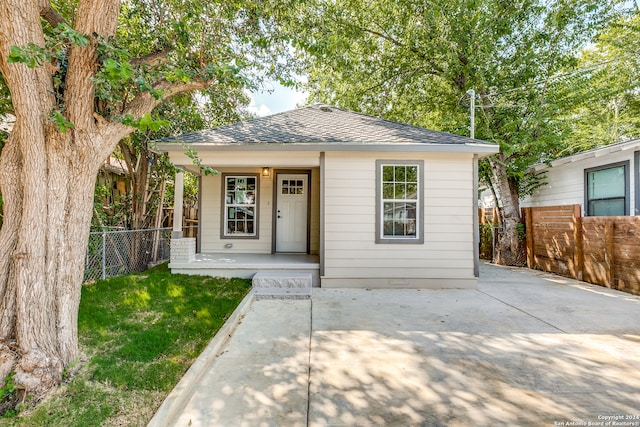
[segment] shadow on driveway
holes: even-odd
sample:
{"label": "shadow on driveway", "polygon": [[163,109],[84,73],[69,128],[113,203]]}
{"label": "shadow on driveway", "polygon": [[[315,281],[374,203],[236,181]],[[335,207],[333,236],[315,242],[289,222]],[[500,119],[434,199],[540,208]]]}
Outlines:
{"label": "shadow on driveway", "polygon": [[478,290],[345,290],[315,289],[312,301],[256,301],[211,370],[200,381],[176,425],[281,426],[536,426],[604,424],[621,415],[617,422],[640,423],[640,419],[624,419],[640,415],[640,297],[534,271],[483,265]]}

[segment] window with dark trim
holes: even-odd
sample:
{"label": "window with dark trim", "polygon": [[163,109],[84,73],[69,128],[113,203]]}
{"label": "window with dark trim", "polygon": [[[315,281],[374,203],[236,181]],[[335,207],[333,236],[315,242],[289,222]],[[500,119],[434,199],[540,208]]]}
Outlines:
{"label": "window with dark trim", "polygon": [[391,161],[377,160],[376,168],[376,243],[424,243],[423,220],[423,161]]}
{"label": "window with dark trim", "polygon": [[255,238],[259,235],[257,233],[258,203],[258,195],[259,179],[258,175],[235,175],[223,174],[223,192],[224,196],[223,211],[222,237],[249,238]]}
{"label": "window with dark trim", "polygon": [[629,189],[629,161],[601,166],[585,170],[585,212],[587,216],[618,216],[629,215],[630,192]]}
{"label": "window with dark trim", "polygon": [[635,211],[634,215],[640,215],[640,151],[636,151],[634,154],[634,183],[635,193],[634,191],[635,197]]}

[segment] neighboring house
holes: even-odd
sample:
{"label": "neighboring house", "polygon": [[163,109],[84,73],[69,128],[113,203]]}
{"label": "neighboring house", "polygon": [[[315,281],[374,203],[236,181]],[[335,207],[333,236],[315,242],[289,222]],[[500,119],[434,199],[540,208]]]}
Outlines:
{"label": "neighboring house", "polygon": [[[200,176],[200,224],[197,253],[195,239],[180,238],[180,224],[175,224],[170,267],[173,272],[248,277],[261,270],[298,270],[313,273],[314,286],[333,287],[456,288],[475,287],[478,272],[477,199],[477,160],[499,151],[498,145],[450,134],[384,120],[324,105],[314,105],[278,114],[166,139],[157,142],[157,148],[168,153],[172,162],[183,169],[200,174],[199,169],[185,153],[185,147],[195,150],[200,164],[215,169],[220,173]],[[176,208],[180,205],[182,173],[176,175]]]}
{"label": "neighboring house", "polygon": [[530,207],[581,204],[583,216],[627,216],[640,214],[639,182],[640,178],[640,138],[599,148],[554,160],[547,164],[534,165],[531,170],[538,173],[544,172],[546,185],[539,188],[530,196],[522,199],[521,207]]}
{"label": "neighboring house", "polygon": [[96,185],[101,186],[105,186],[108,190],[104,196],[103,205],[108,209],[115,202],[119,201],[126,196],[128,189],[129,174],[124,164],[124,161],[111,156],[112,157],[107,158],[101,166],[97,178]]}

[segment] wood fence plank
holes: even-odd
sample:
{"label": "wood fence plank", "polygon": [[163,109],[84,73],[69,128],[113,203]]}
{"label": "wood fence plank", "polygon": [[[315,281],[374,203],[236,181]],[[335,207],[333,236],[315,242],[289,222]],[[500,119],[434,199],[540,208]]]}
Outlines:
{"label": "wood fence plank", "polygon": [[607,276],[606,277],[607,282],[607,286],[615,288],[614,253],[614,221],[607,221],[605,228],[605,264]]}
{"label": "wood fence plank", "polygon": [[534,268],[534,244],[533,227],[532,208],[524,208],[525,220],[526,233],[527,251],[527,268]]}
{"label": "wood fence plank", "polygon": [[583,235],[582,230],[582,226],[581,209],[580,205],[574,205],[573,214],[574,224],[573,224],[574,262],[574,273],[573,277],[579,280],[582,280],[583,274],[583,266],[584,264],[582,238]]}
{"label": "wood fence plank", "polygon": [[603,286],[622,289],[627,292],[640,294],[640,216],[632,217],[581,217],[581,205],[526,208],[522,209],[527,231],[527,265],[531,268],[535,268],[579,279]]}

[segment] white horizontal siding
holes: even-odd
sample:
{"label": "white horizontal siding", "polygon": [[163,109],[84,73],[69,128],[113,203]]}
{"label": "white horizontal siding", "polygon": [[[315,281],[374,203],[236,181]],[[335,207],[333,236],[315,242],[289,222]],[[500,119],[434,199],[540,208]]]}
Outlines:
{"label": "white horizontal siding", "polygon": [[437,180],[427,184],[426,190],[427,192],[433,189],[448,190],[446,189],[456,190],[460,190],[464,191],[468,189],[469,182],[473,181],[472,175],[469,176],[469,181],[456,179],[456,177],[450,177],[449,182],[444,182],[440,180],[445,178],[432,176],[426,178],[428,179]]}
{"label": "white horizontal siding", "polygon": [[389,279],[394,278],[400,279],[405,278],[438,278],[442,279],[465,278],[473,278],[473,268],[462,268],[458,267],[444,268],[405,267],[401,269],[395,269],[387,267],[367,267],[349,266],[342,268],[333,268],[330,274],[325,274],[326,277],[335,278],[358,278],[363,279],[362,287],[367,287],[366,278],[377,279],[385,278]]}
{"label": "white horizontal siding", "polygon": [[[202,183],[202,210],[200,222],[202,227],[201,234],[201,252],[258,253],[271,253],[272,217],[272,191],[273,179],[267,179],[260,177],[258,213],[258,238],[221,238],[222,214],[222,173],[252,174],[261,172],[261,168],[218,168],[220,174],[204,176]],[[232,248],[224,248],[227,243],[232,244]]]}
{"label": "white horizontal siding", "polygon": [[634,165],[634,151],[619,151],[598,157],[593,157],[544,169],[546,172],[545,185],[537,189],[531,196],[523,198],[521,202],[521,207],[529,207],[563,205],[578,204],[582,206],[582,211],[584,216],[584,199],[585,195],[584,170],[588,169],[629,160],[629,172],[630,180],[628,184],[630,189],[630,204],[632,213],[635,205],[635,183],[634,174],[636,169]]}
{"label": "white horizontal siding", "polygon": [[[460,267],[460,262],[458,259],[444,258],[403,258],[404,259],[415,261],[419,264],[414,267],[404,267],[400,276],[401,277],[405,274],[407,270],[417,270],[424,271],[426,268],[432,271],[435,269],[441,270],[448,269],[456,269]],[[401,256],[394,253],[392,257],[390,253],[385,257],[375,258],[375,267],[367,267],[368,269],[380,271],[384,269],[397,269],[397,262],[394,258]],[[332,265],[334,269],[345,268],[354,268],[353,261],[359,258],[338,258],[332,259]],[[463,256],[467,255],[471,257],[473,252],[469,251],[469,254],[460,254]],[[388,277],[383,274],[379,277]]]}
{"label": "white horizontal siding", "polygon": [[[421,252],[417,253],[427,256],[437,252],[446,257],[452,256],[447,252],[457,252],[469,250],[469,244],[466,235],[460,234],[460,240],[443,239],[442,241],[437,241],[431,240],[428,245],[429,253]],[[340,253],[342,257],[347,256],[361,256],[368,257],[366,250],[371,248],[371,241],[354,241],[349,244],[349,249],[344,250],[344,245],[342,241],[332,241],[326,243],[325,246],[327,253],[334,257],[333,253]],[[389,256],[387,252],[380,252],[384,256]],[[377,255],[378,251],[371,254],[373,258],[374,253]]]}
{"label": "white horizontal siding", "polygon": [[[409,154],[385,153],[325,153],[325,255],[324,262],[325,276],[332,279],[341,277],[348,278],[459,278],[473,277],[473,171],[472,156],[466,155],[413,153]],[[376,186],[376,162],[378,160],[424,160],[424,244],[375,244]]]}
{"label": "white horizontal siding", "polygon": [[[201,199],[202,197],[201,230],[201,252],[217,253],[221,252],[238,253],[272,253],[273,219],[273,187],[275,180],[273,176],[268,178],[260,177],[258,214],[259,218],[258,227],[258,239],[244,238],[221,238],[222,212],[222,173],[256,173],[260,174],[262,167],[244,168],[235,167],[231,168],[218,168],[219,175],[203,176]],[[310,237],[310,252],[317,254],[319,250],[320,216],[319,210],[320,200],[320,191],[319,168],[312,169],[311,188]],[[225,248],[225,244],[232,244],[232,248]]]}
{"label": "white horizontal siding", "polygon": [[[340,260],[340,262],[349,262],[355,259],[373,259],[384,262],[389,261],[393,261],[392,258],[411,259],[427,263],[432,261],[441,260],[450,260],[451,256],[445,251],[441,250],[434,250],[437,248],[430,247],[428,251],[416,251],[409,249],[402,249],[394,248],[393,252],[384,251],[370,251],[366,252],[362,251],[352,251],[340,249],[334,249],[331,253],[331,259]],[[473,256],[472,250],[468,248],[462,248],[456,251],[458,253],[463,253],[464,256]],[[469,252],[467,255],[465,252]]]}

